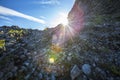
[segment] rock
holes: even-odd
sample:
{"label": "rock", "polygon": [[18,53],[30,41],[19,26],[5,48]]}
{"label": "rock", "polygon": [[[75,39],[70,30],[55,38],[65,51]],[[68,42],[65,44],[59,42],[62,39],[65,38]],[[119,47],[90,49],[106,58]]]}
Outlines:
{"label": "rock", "polygon": [[0,80],[3,76],[3,72],[0,72]]}
{"label": "rock", "polygon": [[13,74],[12,72],[8,72],[5,76],[6,78],[10,78],[14,75]]}
{"label": "rock", "polygon": [[[106,78],[106,74],[105,71],[98,67],[96,67],[95,70],[96,72],[94,73],[98,75],[99,76],[100,76],[101,79],[105,79]],[[109,78],[109,80],[110,80],[110,79]]]}
{"label": "rock", "polygon": [[21,55],[20,57],[23,61],[26,60],[26,56],[25,55]]}
{"label": "rock", "polygon": [[70,56],[68,56],[67,59],[69,61],[71,61],[72,57]]}
{"label": "rock", "polygon": [[19,68],[15,66],[12,70],[13,73],[16,73],[18,69]]}
{"label": "rock", "polygon": [[30,78],[31,74],[28,74],[25,78],[25,80],[28,80]]}
{"label": "rock", "polygon": [[95,62],[99,62],[99,58],[97,57],[94,58]]}
{"label": "rock", "polygon": [[38,76],[39,80],[41,80],[43,77],[42,73],[39,73]]}
{"label": "rock", "polygon": [[52,80],[57,80],[55,78],[55,74],[53,73],[52,72],[51,79]]}
{"label": "rock", "polygon": [[25,66],[29,66],[31,64],[27,61],[25,61],[24,64]]}
{"label": "rock", "polygon": [[80,70],[78,66],[76,65],[74,65],[71,71],[70,75],[72,79],[73,80],[77,77],[79,76],[80,72]]}
{"label": "rock", "polygon": [[68,56],[72,56],[72,53],[69,53]]}
{"label": "rock", "polygon": [[21,69],[23,71],[27,71],[27,68],[24,66],[22,66]]}
{"label": "rock", "polygon": [[89,75],[91,72],[91,66],[88,64],[84,64],[82,67],[82,72],[83,70],[84,74]]}
{"label": "rock", "polygon": [[88,80],[86,76],[84,75],[82,80]]}
{"label": "rock", "polygon": [[96,67],[96,64],[94,63],[91,65],[94,67]]}
{"label": "rock", "polygon": [[[114,78],[112,77],[108,77],[107,80],[114,80]],[[119,79],[118,78],[118,80],[119,80]]]}
{"label": "rock", "polygon": [[38,53],[36,51],[32,54],[36,55]]}
{"label": "rock", "polygon": [[20,56],[15,55],[14,62],[15,60],[14,64],[17,66],[22,64],[22,60],[18,57]]}

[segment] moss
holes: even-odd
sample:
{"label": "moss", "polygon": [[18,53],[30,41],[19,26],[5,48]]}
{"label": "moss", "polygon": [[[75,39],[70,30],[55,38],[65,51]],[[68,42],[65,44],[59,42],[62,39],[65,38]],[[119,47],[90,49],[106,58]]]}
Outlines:
{"label": "moss", "polygon": [[10,29],[12,30],[9,30],[8,34],[13,34],[14,36],[17,35],[21,37],[22,35],[23,37],[24,32],[25,34],[24,30],[16,30]]}
{"label": "moss", "polygon": [[119,67],[112,64],[101,64],[101,68],[102,67],[110,71],[113,75],[120,76],[120,68]]}
{"label": "moss", "polygon": [[5,50],[5,40],[3,39],[1,40],[0,41],[0,48]]}
{"label": "moss", "polygon": [[1,31],[0,30],[0,34],[3,34],[5,32]]}
{"label": "moss", "polygon": [[63,62],[64,65],[66,66],[64,67],[70,69],[72,65],[70,62]]}
{"label": "moss", "polygon": [[110,51],[111,50],[107,47],[100,47],[102,48],[98,50],[102,52],[109,53]]}
{"label": "moss", "polygon": [[54,58],[55,61],[60,58],[57,57],[60,57],[58,52],[57,54],[56,52],[52,50],[49,50],[46,52],[49,58]]}
{"label": "moss", "polygon": [[101,24],[103,21],[103,16],[101,15],[96,15],[96,17],[94,19],[94,23],[97,24]]}
{"label": "moss", "polygon": [[10,54],[8,55],[1,60],[0,61],[0,65],[3,66],[13,58],[13,54]]}
{"label": "moss", "polygon": [[110,68],[110,71],[114,74],[118,76],[120,76],[120,68],[116,66],[112,65]]}

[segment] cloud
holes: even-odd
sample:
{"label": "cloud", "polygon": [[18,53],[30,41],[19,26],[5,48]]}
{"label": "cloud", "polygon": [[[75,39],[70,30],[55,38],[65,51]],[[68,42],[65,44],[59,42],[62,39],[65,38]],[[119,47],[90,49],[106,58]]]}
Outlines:
{"label": "cloud", "polygon": [[13,24],[9,21],[2,21],[8,24]]}
{"label": "cloud", "polygon": [[0,19],[3,19],[9,21],[13,21],[13,20],[9,18],[4,16],[0,16]]}
{"label": "cloud", "polygon": [[15,16],[27,19],[28,20],[29,20],[43,24],[45,24],[45,21],[44,20],[33,17],[22,13],[8,8],[1,6],[0,7],[0,14],[8,16]]}
{"label": "cloud", "polygon": [[60,1],[58,0],[43,0],[34,2],[35,4],[39,4],[48,5],[59,5],[60,3]]}
{"label": "cloud", "polygon": [[45,19],[47,18],[43,16],[39,16],[41,17],[40,18]]}

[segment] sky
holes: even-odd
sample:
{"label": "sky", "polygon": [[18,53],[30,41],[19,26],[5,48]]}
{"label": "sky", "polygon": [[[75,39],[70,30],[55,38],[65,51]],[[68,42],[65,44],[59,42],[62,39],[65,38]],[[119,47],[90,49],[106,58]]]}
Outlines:
{"label": "sky", "polygon": [[7,26],[16,25],[22,28],[33,29],[38,29],[42,30],[46,28],[47,27],[54,27],[58,24],[64,22],[65,17],[67,17],[67,15],[71,9],[73,5],[75,0],[0,0],[0,26],[7,25]]}

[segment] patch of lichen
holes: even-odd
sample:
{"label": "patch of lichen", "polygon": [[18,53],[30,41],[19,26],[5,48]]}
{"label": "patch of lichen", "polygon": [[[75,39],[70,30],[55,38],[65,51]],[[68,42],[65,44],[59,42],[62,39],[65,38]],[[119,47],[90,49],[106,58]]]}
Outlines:
{"label": "patch of lichen", "polygon": [[6,50],[5,49],[5,39],[1,39],[0,42],[0,49]]}
{"label": "patch of lichen", "polygon": [[27,31],[20,29],[17,30],[16,28],[16,30],[12,29],[8,31],[8,34],[12,36],[13,37],[18,36],[16,37],[21,37],[25,34],[26,34]]}

